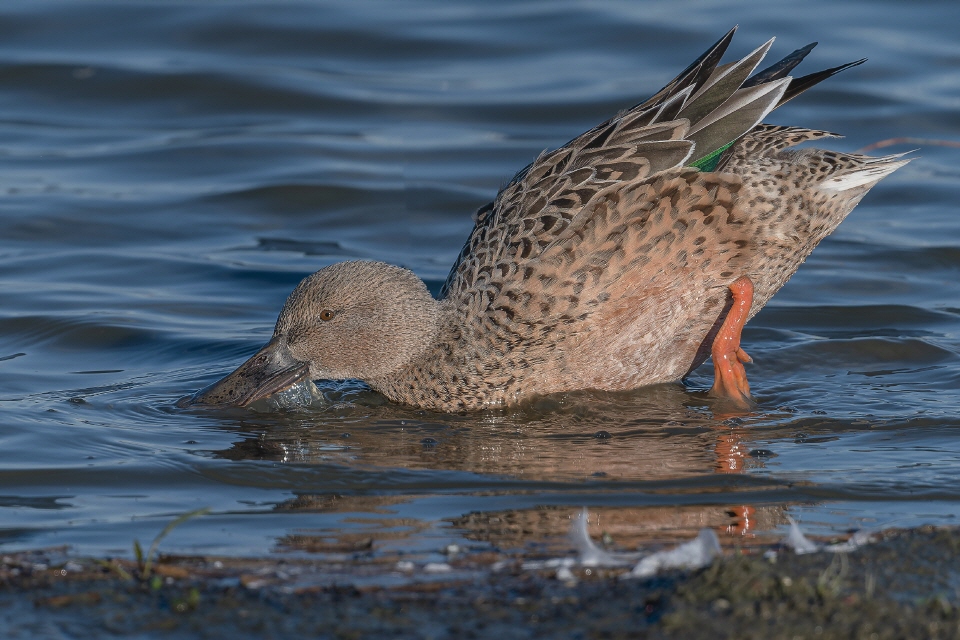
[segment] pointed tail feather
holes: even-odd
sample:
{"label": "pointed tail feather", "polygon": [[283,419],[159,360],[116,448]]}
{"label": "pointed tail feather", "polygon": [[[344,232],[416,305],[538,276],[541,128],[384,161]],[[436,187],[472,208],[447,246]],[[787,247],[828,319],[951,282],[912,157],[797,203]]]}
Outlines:
{"label": "pointed tail feather", "polygon": [[859,188],[870,189],[882,179],[899,168],[909,163],[912,159],[901,160],[905,153],[880,157],[853,156],[849,162],[856,164],[851,168],[835,172],[821,182],[819,188],[823,190],[841,192]]}

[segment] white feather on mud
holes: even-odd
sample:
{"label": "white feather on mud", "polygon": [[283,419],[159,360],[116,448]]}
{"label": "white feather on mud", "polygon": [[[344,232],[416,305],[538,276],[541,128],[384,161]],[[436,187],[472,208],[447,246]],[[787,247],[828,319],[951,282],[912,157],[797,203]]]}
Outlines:
{"label": "white feather on mud", "polygon": [[849,552],[854,551],[872,542],[872,537],[870,531],[858,531],[853,533],[849,539],[843,542],[827,545],[821,545],[807,538],[795,521],[791,517],[789,520],[790,526],[787,536],[780,542],[783,546],[793,549],[795,553],[799,555],[821,551],[832,552]]}
{"label": "white feather on mud", "polygon": [[[555,558],[544,561],[523,562],[522,567],[527,570],[555,569],[557,579],[566,582],[574,582],[576,578],[571,569],[577,566],[588,568],[598,567],[613,568],[633,566],[629,571],[620,575],[622,579],[650,577],[666,570],[677,569],[699,569],[710,565],[723,552],[716,532],[707,528],[701,529],[696,538],[670,549],[652,553],[608,551],[597,545],[589,535],[588,526],[589,511],[585,507],[571,523],[569,537],[576,551],[576,557]],[[798,555],[819,552],[852,552],[873,541],[869,532],[857,531],[846,541],[828,545],[821,545],[807,537],[794,520],[789,519],[790,527],[787,534],[780,542],[780,546],[792,549]],[[765,557],[776,558],[777,552],[772,549],[764,553]]]}
{"label": "white feather on mud", "polygon": [[708,566],[718,556],[723,553],[717,536],[712,529],[703,528],[694,540],[682,544],[670,550],[655,553],[642,559],[626,577],[648,577],[668,569],[698,569]]}

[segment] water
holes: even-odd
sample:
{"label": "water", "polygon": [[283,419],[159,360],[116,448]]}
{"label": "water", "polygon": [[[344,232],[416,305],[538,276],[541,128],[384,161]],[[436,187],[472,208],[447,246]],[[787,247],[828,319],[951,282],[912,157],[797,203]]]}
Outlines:
{"label": "water", "polygon": [[433,555],[447,544],[531,550],[561,545],[570,517],[589,506],[592,532],[609,531],[623,546],[691,537],[702,526],[715,527],[726,545],[741,537],[782,531],[789,515],[811,532],[953,522],[960,507],[960,175],[957,148],[920,144],[919,158],[880,184],[747,329],[744,346],[756,361],[748,370],[760,409],[739,421],[716,416],[706,393],[712,370],[702,367],[688,382],[620,394],[576,393],[508,411],[445,416],[390,405],[356,383],[319,385],[330,403],[295,412],[179,410],[173,403],[231,370],[267,340],[282,302],[302,276],[349,257],[377,259],[410,267],[437,290],[471,226],[470,214],[531,158],[650,95],[737,21],[741,26],[730,53],[743,55],[773,34],[779,56],[813,40],[822,42],[801,70],[812,71],[867,56],[871,61],[807,93],[769,120],[843,132],[832,147],[849,151],[894,136],[960,140],[960,52],[955,33],[960,7],[943,3],[525,2],[460,2],[182,3],[5,1],[0,11],[0,543],[7,550],[65,544],[78,553],[129,555],[133,538],[148,541],[176,515],[207,506],[213,514],[187,522],[164,541],[164,551],[249,555],[283,552],[339,553],[353,549]]}

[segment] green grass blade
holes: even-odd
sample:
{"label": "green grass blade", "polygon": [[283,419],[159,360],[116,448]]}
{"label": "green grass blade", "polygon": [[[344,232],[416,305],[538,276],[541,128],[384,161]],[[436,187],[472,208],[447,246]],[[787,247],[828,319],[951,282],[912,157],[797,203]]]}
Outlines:
{"label": "green grass blade", "polygon": [[[166,525],[166,526],[154,539],[146,555],[145,561],[141,565],[141,579],[146,580],[150,577],[154,557],[161,541],[177,527],[190,519],[210,513],[211,508],[205,507],[181,515]],[[135,540],[135,551],[140,558],[143,552],[138,551],[139,545]]]}

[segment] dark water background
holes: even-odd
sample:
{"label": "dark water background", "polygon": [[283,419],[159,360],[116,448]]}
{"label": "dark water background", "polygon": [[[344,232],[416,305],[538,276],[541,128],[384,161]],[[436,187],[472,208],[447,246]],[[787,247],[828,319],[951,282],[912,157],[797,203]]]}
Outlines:
{"label": "dark water background", "polygon": [[621,544],[685,538],[705,524],[732,538],[782,530],[788,514],[823,535],[852,528],[956,522],[960,493],[960,149],[920,144],[918,159],[880,184],[749,327],[744,345],[757,362],[748,369],[760,410],[738,422],[715,416],[705,393],[712,371],[702,367],[689,382],[619,394],[570,394],[511,411],[449,416],[390,406],[358,384],[322,385],[331,403],[294,413],[182,411],[172,403],[230,370],[267,340],[282,301],[300,278],[332,262],[356,257],[407,265],[438,289],[471,226],[471,213],[532,158],[653,93],[733,24],[742,25],[730,53],[743,55],[774,34],[777,57],[814,40],[822,42],[800,70],[813,71],[866,56],[871,59],[778,110],[769,120],[842,132],[832,147],[849,151],[895,135],[960,141],[960,4],[940,2],[488,2],[6,2],[0,5],[0,542],[5,549],[67,544],[80,553],[129,554],[132,539],[148,540],[177,514],[207,506],[213,513],[182,526],[163,543],[166,551],[255,555],[293,548],[332,552],[372,546],[374,553],[402,550],[429,556],[446,544],[536,549],[564,534],[570,513],[589,505],[595,533],[609,530]]}

